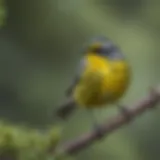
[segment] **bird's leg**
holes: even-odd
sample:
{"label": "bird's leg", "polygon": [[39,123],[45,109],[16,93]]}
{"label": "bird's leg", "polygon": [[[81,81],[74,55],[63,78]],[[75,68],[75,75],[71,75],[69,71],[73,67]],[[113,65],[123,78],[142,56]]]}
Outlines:
{"label": "bird's leg", "polygon": [[117,106],[120,111],[125,117],[129,122],[131,119],[132,118],[130,113],[126,106],[119,104],[117,104]]}
{"label": "bird's leg", "polygon": [[94,110],[89,110],[89,112],[91,119],[93,123],[93,129],[97,131],[97,136],[100,138],[102,138],[104,133],[103,132],[101,128],[100,127],[100,126],[97,121],[96,117],[94,113]]}

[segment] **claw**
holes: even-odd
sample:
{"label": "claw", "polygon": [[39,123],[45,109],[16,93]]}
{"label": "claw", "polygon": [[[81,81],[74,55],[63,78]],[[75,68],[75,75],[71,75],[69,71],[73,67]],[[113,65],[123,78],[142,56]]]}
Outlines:
{"label": "claw", "polygon": [[96,134],[99,139],[103,138],[104,134],[100,126],[96,125],[94,127],[94,131],[96,131]]}
{"label": "claw", "polygon": [[118,105],[118,109],[119,108],[121,113],[123,114],[127,121],[131,121],[132,117],[129,111],[126,107],[127,106]]}
{"label": "claw", "polygon": [[93,125],[93,131],[96,132],[96,136],[100,139],[104,136],[104,134],[101,127],[98,123],[94,114],[93,111],[89,111],[89,113],[92,119]]}

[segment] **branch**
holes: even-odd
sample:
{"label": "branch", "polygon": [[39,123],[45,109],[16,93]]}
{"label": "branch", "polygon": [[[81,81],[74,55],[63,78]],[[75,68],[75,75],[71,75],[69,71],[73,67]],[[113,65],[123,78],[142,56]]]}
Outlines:
{"label": "branch", "polygon": [[[103,123],[95,130],[85,133],[79,137],[63,144],[58,148],[58,151],[63,151],[63,153],[74,154],[87,147],[91,145],[92,143],[101,138],[108,135],[109,134],[118,129],[124,125],[127,124],[137,116],[141,114],[145,111],[152,108],[156,108],[155,107],[159,102],[160,104],[160,87],[158,87],[156,88],[151,90],[151,91],[147,96],[142,99],[137,103],[134,105],[130,107],[128,107],[127,112],[129,114],[130,118],[126,118],[126,117],[123,113],[119,113],[119,114],[113,117],[109,120],[108,119]],[[102,134],[100,138],[99,134],[99,132],[100,130]]]}

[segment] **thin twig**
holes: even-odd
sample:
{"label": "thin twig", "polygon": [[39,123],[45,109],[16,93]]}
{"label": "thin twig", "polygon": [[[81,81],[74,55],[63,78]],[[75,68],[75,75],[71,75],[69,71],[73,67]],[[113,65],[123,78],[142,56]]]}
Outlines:
{"label": "thin twig", "polygon": [[96,129],[92,131],[85,133],[79,137],[78,137],[63,144],[57,149],[59,150],[69,154],[74,154],[87,147],[97,140],[100,139],[99,132],[100,130],[102,134],[101,136],[103,137],[106,136],[112,132],[118,129],[124,125],[130,122],[130,120],[132,120],[137,116],[141,114],[145,111],[149,109],[154,108],[159,102],[160,104],[160,87],[158,87],[156,88],[151,90],[151,91],[147,96],[142,99],[137,103],[134,105],[130,107],[128,107],[128,114],[130,115],[130,119],[126,118],[124,114],[122,113],[120,113],[117,115],[108,120],[108,119]]}

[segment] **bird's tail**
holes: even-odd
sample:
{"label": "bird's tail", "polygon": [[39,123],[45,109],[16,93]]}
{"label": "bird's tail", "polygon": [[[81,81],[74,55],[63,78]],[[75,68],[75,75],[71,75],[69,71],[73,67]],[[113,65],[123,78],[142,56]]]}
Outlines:
{"label": "bird's tail", "polygon": [[62,105],[58,107],[57,112],[56,111],[57,116],[63,119],[65,119],[69,117],[72,112],[76,109],[76,104],[74,100],[70,98],[68,98]]}

